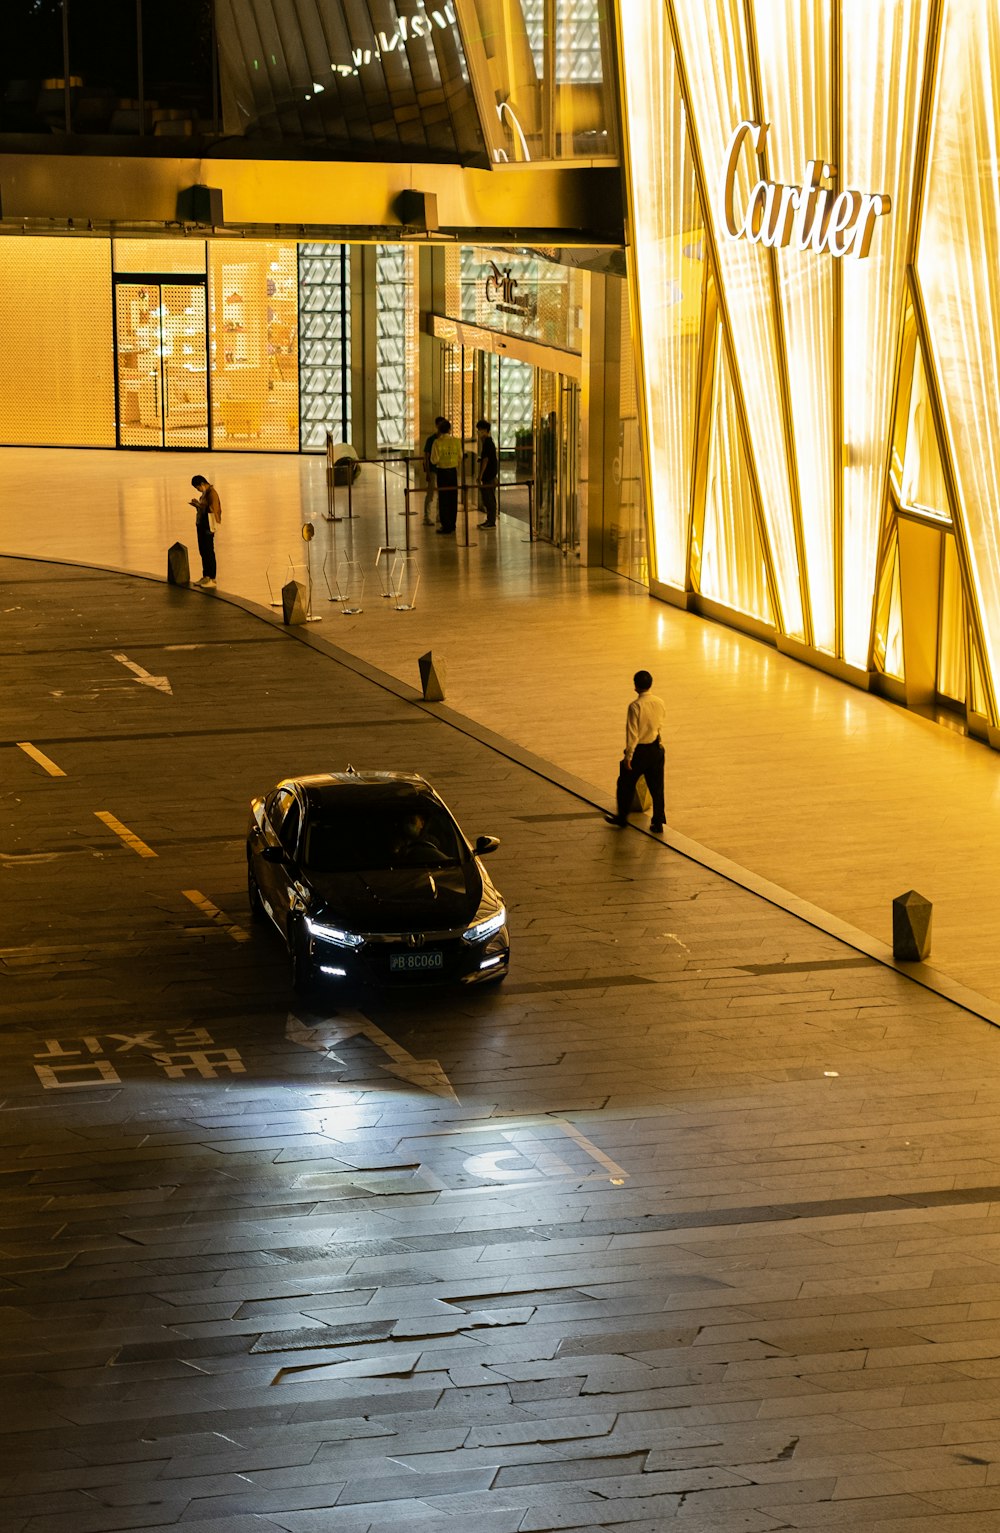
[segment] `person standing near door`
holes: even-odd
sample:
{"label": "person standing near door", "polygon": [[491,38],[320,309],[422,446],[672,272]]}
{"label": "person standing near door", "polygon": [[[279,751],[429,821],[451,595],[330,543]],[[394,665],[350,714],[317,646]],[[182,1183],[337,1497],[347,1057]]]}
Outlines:
{"label": "person standing near door", "polygon": [[436,471],[431,461],[431,451],[440,431],[443,417],[437,416],[434,422],[434,430],[426,439],[424,444],[423,461],[426,483],[423,517],[424,525],[433,525],[436,518],[434,514],[437,492]]}
{"label": "person standing near door", "polygon": [[437,530],[439,535],[454,535],[458,508],[458,469],[462,460],[462,445],[452,434],[451,421],[441,418],[439,433],[432,445],[430,457],[436,474],[438,494],[438,510],[440,525]]}
{"label": "person standing near door", "polygon": [[484,519],[478,524],[481,529],[494,529],[497,523],[497,487],[499,468],[497,449],[491,434],[491,422],[484,418],[477,421],[476,426],[479,445],[479,461],[478,480],[480,495],[480,506]]}
{"label": "person standing near door", "polygon": [[221,524],[222,516],[221,500],[214,486],[202,475],[195,475],[191,481],[192,486],[198,493],[198,498],[189,502],[196,510],[196,532],[203,573],[202,578],[194,583],[201,589],[214,589],[216,585],[215,529]]}

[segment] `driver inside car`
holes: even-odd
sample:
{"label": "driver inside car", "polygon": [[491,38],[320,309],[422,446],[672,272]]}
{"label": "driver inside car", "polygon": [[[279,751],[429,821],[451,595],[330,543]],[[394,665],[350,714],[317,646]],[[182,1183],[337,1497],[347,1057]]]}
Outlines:
{"label": "driver inside car", "polygon": [[394,856],[417,865],[435,865],[448,861],[445,852],[427,829],[427,818],[420,810],[414,810],[403,822],[392,849]]}

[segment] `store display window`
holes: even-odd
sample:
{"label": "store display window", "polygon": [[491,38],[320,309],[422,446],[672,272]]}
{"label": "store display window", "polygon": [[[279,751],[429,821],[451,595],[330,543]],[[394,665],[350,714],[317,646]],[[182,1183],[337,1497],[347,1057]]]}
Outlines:
{"label": "store display window", "polygon": [[295,451],[299,446],[297,252],[294,243],[231,241],[213,241],[209,247],[209,311],[213,447],[232,450]]}

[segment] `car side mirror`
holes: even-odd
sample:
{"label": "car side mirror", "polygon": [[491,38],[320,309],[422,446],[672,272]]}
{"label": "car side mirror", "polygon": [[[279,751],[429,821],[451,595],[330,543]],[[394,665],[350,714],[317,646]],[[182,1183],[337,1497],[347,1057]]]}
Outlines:
{"label": "car side mirror", "polygon": [[498,837],[486,835],[481,835],[476,840],[474,848],[476,855],[483,856],[493,852],[499,847],[500,841]]}
{"label": "car side mirror", "polygon": [[271,845],[269,844],[264,846],[261,852],[261,856],[264,861],[271,863],[283,863],[285,856],[284,849],[279,845]]}

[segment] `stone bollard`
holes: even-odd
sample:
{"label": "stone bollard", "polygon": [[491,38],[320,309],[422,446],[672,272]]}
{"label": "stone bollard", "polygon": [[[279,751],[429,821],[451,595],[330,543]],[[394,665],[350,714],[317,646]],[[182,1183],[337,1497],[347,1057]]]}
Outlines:
{"label": "stone bollard", "polygon": [[283,620],[287,626],[305,624],[308,620],[308,593],[305,583],[293,580],[282,587],[282,598]]}
{"label": "stone bollard", "polygon": [[922,961],[930,955],[933,903],[911,890],[893,900],[893,954],[896,959],[911,962]]}
{"label": "stone bollard", "polygon": [[188,549],[185,545],[176,541],[168,550],[167,580],[170,585],[190,585],[190,569]]}
{"label": "stone bollard", "polygon": [[435,661],[432,650],[417,658],[421,681],[423,700],[435,702],[443,701],[445,697],[445,671],[443,663],[440,659]]}

